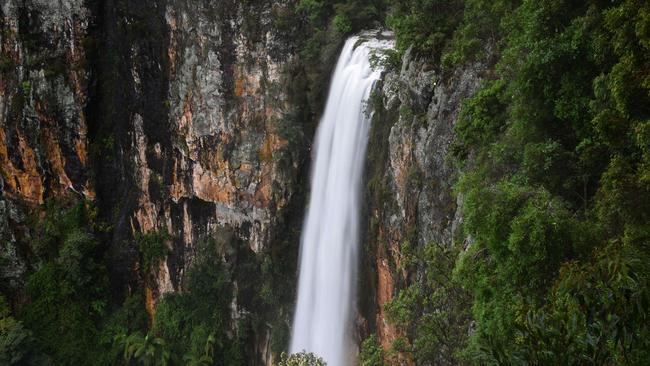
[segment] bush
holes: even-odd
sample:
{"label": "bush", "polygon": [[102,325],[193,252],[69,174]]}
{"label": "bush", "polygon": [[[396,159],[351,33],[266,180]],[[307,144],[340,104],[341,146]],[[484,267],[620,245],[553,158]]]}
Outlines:
{"label": "bush", "polygon": [[156,317],[153,331],[164,340],[172,355],[177,355],[197,362],[206,356],[206,344],[210,343],[210,352],[219,355],[219,364],[226,365],[240,365],[243,361],[239,340],[243,335],[243,329],[241,334],[230,335],[230,306],[232,299],[231,275],[223,266],[219,253],[219,249],[215,240],[208,240],[198,244],[197,260],[188,271],[185,286],[186,291],[182,293],[174,293],[166,294],[160,301],[156,309]]}
{"label": "bush", "polygon": [[22,323],[9,316],[0,316],[0,364],[9,366],[12,365],[37,365],[36,360],[34,346],[35,346],[32,334],[29,330],[25,329]]}
{"label": "bush", "polygon": [[422,261],[425,278],[399,291],[395,297],[384,305],[388,321],[410,336],[406,339],[402,337],[391,347],[399,352],[406,352],[412,355],[419,364],[433,363],[458,364],[460,360],[456,352],[466,346],[471,317],[469,311],[471,300],[467,292],[462,289],[459,280],[453,276],[454,266],[460,251],[460,246],[444,247],[433,242],[420,249],[415,256]]}
{"label": "bush", "polygon": [[337,14],[334,18],[333,20],[333,24],[336,31],[342,34],[349,34],[352,30],[352,24],[349,18],[345,15],[341,14]]}
{"label": "bush", "polygon": [[325,366],[326,364],[323,360],[312,353],[302,352],[287,356],[284,352],[281,356],[280,361],[277,366]]}
{"label": "bush", "polygon": [[97,241],[87,227],[91,220],[89,216],[91,212],[84,203],[79,203],[67,209],[51,203],[48,209],[48,213],[36,235],[38,245],[46,259],[39,269],[27,277],[26,290],[29,301],[20,315],[26,327],[33,332],[37,348],[52,357],[54,364],[89,364],[103,349],[99,342],[99,333],[98,324],[106,311],[108,284],[105,267],[97,261]]}
{"label": "bush", "polygon": [[15,66],[13,60],[9,56],[4,54],[0,54],[0,72],[5,73],[13,70]]}
{"label": "bush", "polygon": [[170,251],[168,246],[168,242],[171,238],[167,232],[163,231],[157,231],[144,234],[138,233],[136,236],[136,242],[142,257],[142,262],[143,268],[151,273],[155,272],[161,261],[166,258]]}
{"label": "bush", "polygon": [[437,63],[450,38],[461,19],[463,12],[463,2],[459,0],[399,0],[392,5],[390,14],[387,19],[387,23],[395,32],[397,49],[402,55],[410,46],[416,55],[428,58]]}
{"label": "bush", "polygon": [[373,334],[364,340],[361,345],[361,349],[359,355],[359,365],[364,366],[384,366],[383,355],[383,348],[379,343],[377,337]]}

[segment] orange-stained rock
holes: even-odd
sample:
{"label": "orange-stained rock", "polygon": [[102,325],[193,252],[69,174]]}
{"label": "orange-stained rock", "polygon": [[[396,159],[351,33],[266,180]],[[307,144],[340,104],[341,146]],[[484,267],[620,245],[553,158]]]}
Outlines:
{"label": "orange-stained rock", "polygon": [[43,204],[44,195],[43,177],[38,168],[34,151],[29,145],[24,136],[18,132],[18,154],[24,169],[17,168],[10,160],[5,131],[0,128],[0,162],[5,182],[9,189],[9,194],[33,204]]}
{"label": "orange-stained rock", "polygon": [[[206,201],[213,202],[230,203],[232,200],[237,189],[234,187],[229,178],[224,176],[218,177],[211,171],[204,170],[202,166],[197,163],[194,167],[192,175],[192,186],[194,190],[194,194],[198,197]],[[226,167],[228,163],[224,163],[223,166]],[[226,169],[223,173],[228,173]]]}
{"label": "orange-stained rock", "polygon": [[390,349],[392,343],[397,337],[397,331],[388,322],[385,315],[384,306],[387,302],[391,300],[394,289],[394,284],[388,266],[387,260],[378,256],[376,261],[377,269],[377,304],[379,309],[376,320],[377,324],[377,330],[378,336],[384,349]]}
{"label": "orange-stained rock", "polygon": [[146,310],[149,315],[149,327],[153,326],[154,321],[155,317],[156,303],[156,298],[157,298],[154,294],[153,290],[148,286],[145,286],[144,290],[145,296],[145,306]]}
{"label": "orange-stained rock", "polygon": [[58,179],[58,187],[53,187],[55,192],[62,194],[66,191],[67,188],[72,187],[72,183],[66,173],[64,168],[65,164],[65,160],[62,154],[59,142],[50,129],[46,127],[43,131],[45,146],[47,150],[47,155],[49,162],[51,168]]}

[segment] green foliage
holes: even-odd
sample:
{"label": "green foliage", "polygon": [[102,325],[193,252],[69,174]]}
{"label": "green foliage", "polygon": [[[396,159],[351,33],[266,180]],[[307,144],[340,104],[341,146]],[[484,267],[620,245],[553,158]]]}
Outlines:
{"label": "green foliage", "polygon": [[75,230],[89,228],[94,215],[92,207],[90,205],[82,203],[73,203],[62,201],[48,201],[45,205],[43,215],[37,214],[32,215],[29,219],[29,226],[33,228],[32,235],[28,244],[40,260],[46,261],[54,259],[58,256],[61,245],[66,239],[69,233]]}
{"label": "green foliage", "polygon": [[365,28],[373,22],[381,19],[383,13],[384,3],[380,0],[362,0],[348,1],[336,0],[332,1],[324,0],[300,0],[295,11],[306,18],[306,31],[309,36],[301,41],[301,54],[308,66],[321,61],[326,49],[336,46],[347,36],[352,33],[357,32]]}
{"label": "green foliage", "polygon": [[24,99],[29,99],[31,92],[31,83],[28,81],[24,81],[21,83],[21,87]]}
{"label": "green foliage", "polygon": [[387,23],[395,32],[397,49],[403,54],[410,46],[416,55],[426,57],[436,61],[440,58],[442,51],[446,48],[450,38],[462,17],[463,11],[463,1],[457,0],[398,0],[393,2],[390,13],[387,19]]}
{"label": "green foliage", "polygon": [[207,366],[213,364],[213,359],[214,347],[216,340],[212,334],[206,339],[206,342],[203,350],[193,350],[189,353],[184,356],[183,359],[188,366]]}
{"label": "green foliage", "polygon": [[400,54],[395,50],[389,49],[382,50],[376,51],[370,54],[369,60],[372,68],[375,69],[382,69],[388,71],[397,71],[401,63]]}
{"label": "green foliage", "polygon": [[56,77],[61,75],[65,75],[68,70],[77,68],[78,66],[73,64],[69,64],[67,60],[63,57],[52,57],[45,61],[44,60],[45,67],[43,68],[44,76],[48,78]]}
{"label": "green foliage", "polygon": [[199,244],[196,261],[189,270],[187,274],[186,291],[182,293],[174,293],[165,295],[160,301],[156,310],[156,317],[153,330],[157,335],[165,340],[172,355],[183,355],[187,362],[193,362],[199,364],[206,362],[215,355],[219,355],[218,360],[220,365],[240,365],[243,361],[239,341],[240,335],[229,336],[230,305],[232,298],[231,276],[227,269],[223,267],[219,253],[219,247],[214,240],[208,240]]}
{"label": "green foliage", "polygon": [[400,291],[397,296],[385,304],[384,308],[389,322],[406,332],[411,334],[410,339],[400,339],[398,344],[393,344],[393,349],[399,352],[409,352],[419,363],[436,362],[443,362],[447,364],[459,364],[459,357],[453,350],[460,350],[466,343],[470,320],[469,308],[471,300],[467,293],[462,289],[458,280],[452,276],[455,262],[461,250],[457,247],[445,247],[432,243],[423,248],[416,256],[422,260],[426,276],[424,280],[414,283]]}
{"label": "green foliage", "polygon": [[143,335],[138,332],[125,336],[120,336],[116,337],[116,342],[123,347],[124,351],[123,356],[127,364],[133,360],[145,366],[165,366],[169,364],[171,355],[164,339],[157,337],[150,333]]}
{"label": "green foliage", "polygon": [[105,268],[96,260],[97,242],[87,226],[91,219],[92,211],[83,203],[79,203],[68,209],[52,204],[48,209],[48,214],[36,234],[35,247],[45,259],[41,267],[27,278],[26,292],[30,300],[21,313],[21,319],[34,335],[38,349],[51,356],[56,364],[86,364],[102,349],[98,343],[98,322],[105,312],[106,304],[107,278]]}
{"label": "green foliage", "polygon": [[81,281],[91,288],[85,288],[82,283],[77,282],[73,272],[69,272],[63,267],[57,264],[51,263],[45,265],[37,272],[29,277],[27,284],[27,292],[32,301],[24,310],[22,317],[26,325],[33,330],[45,352],[52,355],[60,363],[84,364],[88,358],[87,352],[92,352],[96,347],[97,329],[94,323],[103,310],[105,304],[99,299],[100,289],[103,281],[100,277],[96,284],[92,279],[97,275],[85,272]]}
{"label": "green foliage", "polygon": [[31,332],[23,326],[21,322],[8,315],[8,310],[2,315],[0,315],[0,364],[9,366],[12,365],[37,365],[41,362],[45,362],[47,360],[38,356],[35,351],[35,343]]}
{"label": "green foliage", "polygon": [[563,267],[556,283],[549,295],[547,304],[543,308],[529,312],[523,326],[519,331],[518,338],[523,340],[522,345],[514,351],[514,358],[525,360],[535,360],[539,364],[625,364],[640,365],[646,363],[650,354],[650,334],[647,326],[648,318],[650,278],[646,266],[648,254],[637,249],[629,242],[622,245],[613,243],[595,253],[593,258],[584,263],[570,262]]}
{"label": "green foliage", "polygon": [[[291,102],[301,106],[277,122],[276,131],[288,144],[279,159],[290,168],[298,164],[296,150],[308,148],[304,140],[311,132],[302,125],[317,113],[333,59],[344,37],[382,22],[388,6],[388,25],[396,31],[398,51],[373,55],[372,64],[397,70],[404,52],[411,46],[414,53],[448,69],[478,59],[489,67],[483,87],[466,102],[455,127],[458,140],[453,150],[463,171],[457,189],[463,198],[463,233],[469,245],[412,247],[413,240],[404,241],[399,269],[418,273],[418,280],[407,278],[403,289],[384,307],[389,321],[403,332],[392,347],[422,364],[604,364],[643,365],[650,357],[648,270],[650,227],[650,8],[648,1],[630,0],[574,2],[566,0],[398,0],[389,4],[380,0],[300,0],[296,7],[273,4],[273,25],[282,36],[295,37],[299,61],[289,69]],[[106,249],[95,237],[100,228],[89,204],[47,203],[44,215],[32,217],[25,247],[35,265],[26,282],[26,304],[14,315],[0,296],[0,364],[141,364],[242,365],[242,346],[249,329],[267,327],[264,316],[244,315],[236,328],[229,322],[234,280],[243,303],[261,313],[273,313],[288,295],[283,255],[273,252],[259,255],[237,248],[237,267],[224,264],[223,245],[212,242],[198,244],[197,260],[185,275],[182,293],[168,294],[159,301],[152,330],[140,295],[131,295],[121,304],[111,298],[103,256]],[[388,154],[382,143],[370,144],[368,154],[369,185],[375,202],[391,204],[384,169]],[[158,232],[136,236],[145,276],[170,254],[167,233]],[[382,365],[384,353],[374,336],[362,343],[360,358],[361,365]],[[396,116],[378,115],[371,141],[386,142]],[[273,320],[272,350],[283,349],[289,333],[285,318]],[[323,365],[313,354],[283,355],[280,365]],[[12,110],[19,115],[33,88],[26,80],[12,98]],[[94,150],[114,150],[114,140],[108,134]],[[43,69],[47,75],[58,75],[63,65],[60,60]],[[409,186],[423,185],[415,169],[407,174]],[[142,24],[134,21],[124,31],[144,35]],[[402,117],[415,121],[418,112],[404,107],[399,112]],[[14,63],[4,55],[0,58],[0,71],[7,72]],[[381,218],[372,214],[369,231],[376,231]],[[369,102],[378,110],[382,99],[374,94]],[[247,18],[244,25],[254,34],[256,25]],[[101,84],[113,95],[112,80]],[[36,40],[24,39],[26,47]]]}
{"label": "green foliage", "polygon": [[384,308],[388,321],[394,325],[405,328],[409,327],[413,322],[417,314],[413,312],[417,305],[417,303],[422,294],[419,284],[415,284],[401,291],[397,295],[384,305]]}
{"label": "green foliage", "polygon": [[330,21],[339,33],[346,35],[353,31],[359,31],[363,26],[371,21],[378,19],[383,5],[381,1],[371,0],[340,1],[314,0],[300,0],[296,9],[300,13],[305,14],[311,25],[320,28],[327,25]]}
{"label": "green foliage", "polygon": [[2,318],[7,317],[11,315],[11,310],[8,303],[4,296],[0,293],[0,318]]}
{"label": "green foliage", "polygon": [[126,298],[120,306],[102,322],[101,331],[99,335],[99,341],[106,351],[101,355],[101,359],[96,360],[98,364],[116,364],[123,360],[124,345],[116,342],[121,336],[146,331],[148,328],[149,317],[145,310],[144,300],[142,296],[133,295]]}
{"label": "green foliage", "polygon": [[298,19],[296,17],[290,6],[283,6],[280,4],[274,4],[272,7],[272,13],[273,25],[276,30],[280,33],[284,35],[288,35],[296,29],[299,25]]}
{"label": "green foliage", "polygon": [[[459,139],[454,151],[464,169],[457,188],[463,198],[464,232],[473,242],[455,266],[455,276],[472,295],[476,328],[462,356],[471,362],[483,364],[642,364],[647,357],[649,337],[646,326],[649,269],[639,264],[650,254],[648,243],[650,210],[649,193],[648,127],[650,120],[649,66],[650,62],[649,4],[641,1],[587,2],[555,1],[489,2],[467,1],[464,22],[456,33],[450,65],[478,57],[485,42],[492,42],[497,60],[496,73],[464,107],[455,128]],[[491,35],[484,30],[497,29]]]}
{"label": "green foliage", "polygon": [[300,151],[302,147],[305,143],[304,139],[304,135],[301,127],[300,116],[298,113],[288,113],[274,121],[274,125],[275,131],[280,137],[286,141],[286,144],[273,154],[273,159],[277,162],[280,167],[285,167],[290,164],[295,159],[294,154]]}
{"label": "green foliage", "polygon": [[323,20],[326,14],[327,8],[327,2],[320,0],[300,0],[297,6],[296,10],[299,12],[305,13],[310,22],[318,22]]}
{"label": "green foliage", "polygon": [[493,1],[477,0],[465,0],[462,20],[454,32],[448,48],[442,56],[442,65],[448,69],[466,62],[478,60],[490,62],[503,47],[504,29],[508,24],[512,10],[522,2],[518,0],[497,0]]}
{"label": "green foliage", "polygon": [[384,366],[384,352],[382,347],[379,343],[378,338],[373,334],[364,340],[361,345],[361,351],[360,349],[358,364],[362,366]]}
{"label": "green foliage", "polygon": [[325,366],[326,364],[323,360],[312,353],[302,352],[300,353],[290,354],[292,355],[288,356],[284,353],[281,354],[280,362],[276,366]]}
{"label": "green foliage", "polygon": [[7,55],[3,53],[4,54],[0,54],[0,72],[4,73],[7,72],[14,70],[15,66],[13,60]]}
{"label": "green foliage", "polygon": [[122,350],[114,346],[115,335],[132,333],[146,330],[148,321],[142,298],[138,296],[129,296],[123,304],[111,298],[106,267],[103,262],[103,249],[96,238],[94,232],[103,228],[95,222],[96,210],[87,202],[63,201],[47,201],[43,215],[36,214],[29,218],[30,231],[31,235],[26,243],[34,254],[38,264],[37,269],[27,276],[26,288],[27,302],[16,315],[17,320],[13,320],[8,308],[0,301],[0,320],[5,326],[0,337],[5,337],[8,349],[0,354],[20,359],[17,364],[33,365],[54,364],[69,365],[112,365],[120,363]]}
{"label": "green foliage", "polygon": [[155,271],[160,262],[169,254],[170,250],[168,246],[168,242],[171,238],[167,232],[161,231],[157,231],[144,234],[138,233],[136,236],[136,241],[141,254],[143,267],[148,271]]}
{"label": "green foliage", "polygon": [[333,19],[333,25],[335,29],[338,33],[345,34],[349,34],[352,30],[352,23],[350,19],[344,14],[337,14]]}
{"label": "green foliage", "polygon": [[454,148],[455,154],[459,157],[465,158],[467,155],[467,147],[479,145],[486,146],[492,143],[497,137],[506,127],[504,123],[505,115],[505,102],[501,101],[504,85],[503,81],[499,80],[495,80],[485,82],[482,88],[478,91],[474,97],[466,101],[456,124],[455,129],[459,143]]}

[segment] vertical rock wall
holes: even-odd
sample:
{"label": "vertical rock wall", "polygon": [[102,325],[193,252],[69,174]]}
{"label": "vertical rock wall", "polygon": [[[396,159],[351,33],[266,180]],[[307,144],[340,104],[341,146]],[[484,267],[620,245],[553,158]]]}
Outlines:
{"label": "vertical rock wall", "polygon": [[[286,242],[288,225],[295,225],[290,207],[303,205],[302,195],[295,195],[303,181],[306,157],[299,151],[287,151],[288,140],[277,130],[283,120],[301,107],[290,103],[291,70],[296,66],[293,41],[275,29],[273,13],[289,5],[279,1],[243,2],[239,1],[191,2],[178,0],[133,2],[114,0],[104,4],[100,32],[107,54],[100,56],[93,109],[99,121],[92,129],[92,137],[104,152],[96,165],[101,210],[115,226],[110,239],[114,284],[126,284],[127,288],[146,287],[147,310],[153,315],[156,303],[164,293],[183,291],[184,275],[193,262],[197,243],[225,232],[234,233],[234,237],[223,250],[225,262],[233,276],[232,326],[237,327],[238,320],[252,313],[261,321],[252,330],[252,341],[246,347],[252,364],[269,362],[272,321],[285,330],[288,326],[295,264],[281,270],[288,279],[279,284],[265,277],[263,266],[276,261],[279,255],[293,260],[297,254],[297,240]],[[137,243],[132,240],[133,233],[148,233],[156,231],[167,231],[173,239],[168,243],[171,254],[160,264],[152,280],[139,272]],[[276,294],[285,291],[279,303],[271,305],[262,296],[262,286],[268,284]],[[304,138],[302,126],[297,126],[298,138]]]}
{"label": "vertical rock wall", "polygon": [[86,106],[88,102],[89,73],[86,66],[88,62],[86,51],[90,14],[81,0],[65,0],[57,2],[46,0],[7,0],[0,7],[0,245],[0,276],[3,290],[8,291],[21,287],[29,266],[26,249],[18,244],[19,239],[26,234],[21,227],[32,208],[44,203],[48,198],[69,195],[93,199],[95,195],[89,172]]}
{"label": "vertical rock wall", "polygon": [[[402,68],[388,73],[377,95],[377,110],[371,133],[367,171],[368,181],[367,230],[364,241],[366,255],[363,265],[365,274],[362,278],[362,288],[367,289],[361,301],[361,339],[368,333],[375,333],[384,349],[390,349],[394,340],[408,334],[390,324],[383,306],[398,294],[399,290],[424,279],[423,265],[407,266],[402,263],[419,248],[432,243],[450,246],[456,229],[462,220],[458,208],[459,200],[453,192],[457,172],[449,155],[455,137],[453,128],[464,99],[476,92],[485,67],[480,64],[469,65],[451,72],[442,72],[426,62],[413,58],[408,51],[402,61]],[[399,356],[393,362],[413,364],[409,357]]]}
{"label": "vertical rock wall", "polygon": [[[7,0],[0,9],[0,169],[0,237],[2,291],[20,293],[26,272],[34,265],[27,247],[19,243],[30,235],[25,225],[28,214],[46,202],[63,196],[96,200],[101,219],[113,228],[105,234],[114,291],[121,293],[146,288],[148,310],[153,314],[157,300],[166,292],[183,291],[183,276],[192,262],[196,243],[226,230],[235,234],[229,248],[224,248],[224,260],[234,274],[235,289],[251,291],[241,280],[264,282],[254,277],[263,275],[262,264],[283,256],[292,264],[297,254],[297,234],[288,228],[298,222],[303,204],[302,185],[306,179],[307,143],[312,123],[292,127],[293,138],[302,148],[289,151],[287,133],[278,131],[287,118],[305,107],[294,103],[291,95],[306,92],[292,81],[301,71],[295,55],[295,39],[275,28],[276,14],[294,3],[290,1],[183,1]],[[286,279],[275,285],[282,290],[280,304],[271,309],[255,303],[255,296],[235,296],[232,307],[233,320],[263,307],[262,323],[254,333],[250,363],[269,362],[270,321],[288,325],[295,269],[293,264],[279,272],[286,272]],[[138,265],[139,254],[134,234],[166,230],[171,235],[170,254],[159,267],[153,281],[145,279]]]}

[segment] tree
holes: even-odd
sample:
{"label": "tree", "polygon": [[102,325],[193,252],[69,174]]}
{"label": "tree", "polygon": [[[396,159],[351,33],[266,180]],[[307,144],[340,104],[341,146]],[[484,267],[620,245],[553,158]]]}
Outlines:
{"label": "tree", "polygon": [[29,357],[30,349],[33,344],[32,333],[23,327],[22,323],[16,320],[12,317],[4,317],[0,319],[0,365],[21,365],[30,364],[26,362]]}
{"label": "tree", "polygon": [[280,361],[277,366],[326,366],[326,364],[323,360],[312,353],[308,353],[304,351],[303,352],[292,354],[288,357],[286,353],[282,353]]}
{"label": "tree", "polygon": [[190,352],[183,357],[183,359],[186,363],[187,366],[208,366],[213,363],[213,359],[214,347],[216,340],[214,334],[210,334],[207,339],[204,347],[203,352]]}
{"label": "tree", "polygon": [[116,342],[122,345],[124,350],[123,356],[127,364],[133,360],[145,366],[165,366],[169,364],[171,354],[168,349],[165,340],[150,333],[143,336],[139,331],[126,336],[122,335],[116,337]]}

